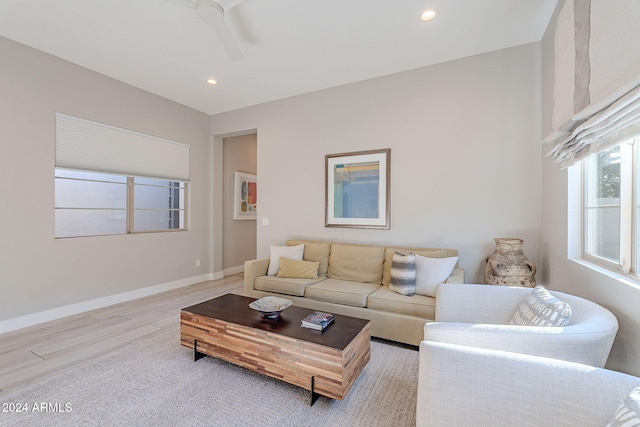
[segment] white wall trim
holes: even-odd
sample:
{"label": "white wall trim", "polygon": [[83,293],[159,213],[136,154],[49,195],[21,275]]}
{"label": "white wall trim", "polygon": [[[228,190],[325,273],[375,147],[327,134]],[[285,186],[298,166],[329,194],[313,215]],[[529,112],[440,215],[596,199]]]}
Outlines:
{"label": "white wall trim", "polygon": [[209,273],[143,288],[86,301],[14,318],[0,321],[0,334],[77,314],[144,297],[188,286],[210,280],[216,280],[224,277],[221,271],[216,273]]}
{"label": "white wall trim", "polygon": [[226,276],[243,272],[244,270],[244,265],[238,265],[238,266],[227,268],[223,270],[224,277],[225,276]]}

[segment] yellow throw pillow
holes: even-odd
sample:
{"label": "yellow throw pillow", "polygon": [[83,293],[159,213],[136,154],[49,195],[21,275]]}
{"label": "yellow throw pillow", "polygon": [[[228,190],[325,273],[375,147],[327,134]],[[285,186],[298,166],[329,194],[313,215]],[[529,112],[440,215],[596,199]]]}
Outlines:
{"label": "yellow throw pillow", "polygon": [[315,262],[287,259],[289,258],[280,257],[280,267],[276,277],[287,278],[314,279],[318,279],[318,274],[319,262]]}

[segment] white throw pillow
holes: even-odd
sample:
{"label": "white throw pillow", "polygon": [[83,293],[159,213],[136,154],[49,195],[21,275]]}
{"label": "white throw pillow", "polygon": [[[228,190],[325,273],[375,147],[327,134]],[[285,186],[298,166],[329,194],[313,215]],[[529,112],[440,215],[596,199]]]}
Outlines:
{"label": "white throw pillow", "polygon": [[520,306],[514,315],[509,324],[513,325],[530,326],[557,327],[562,327],[568,325],[571,317],[571,309],[568,303],[559,300],[548,292],[544,287],[537,285]]}
{"label": "white throw pillow", "polygon": [[458,257],[433,258],[425,257],[417,254],[415,255],[416,267],[416,287],[415,294],[434,297],[438,285],[444,283],[449,277],[453,271],[458,260]]}
{"label": "white throw pillow", "polygon": [[304,243],[296,246],[270,246],[270,260],[267,274],[270,276],[275,276],[278,272],[280,268],[280,257],[282,257],[294,260],[302,260],[304,252]]}
{"label": "white throw pillow", "polygon": [[608,427],[617,427],[636,426],[640,425],[640,386],[631,391],[624,401],[620,404],[614,415],[613,421],[606,426]]}

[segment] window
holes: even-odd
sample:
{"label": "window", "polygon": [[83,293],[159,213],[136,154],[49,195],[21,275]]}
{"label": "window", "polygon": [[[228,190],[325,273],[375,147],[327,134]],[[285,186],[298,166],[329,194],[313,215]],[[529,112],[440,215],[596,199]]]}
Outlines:
{"label": "window", "polygon": [[127,177],[111,175],[55,169],[55,237],[67,237],[122,234],[127,232],[126,221]]}
{"label": "window", "polygon": [[630,139],[605,151],[590,155],[582,161],[583,169],[583,237],[582,242],[584,258],[602,265],[615,271],[638,275],[640,261],[637,257],[640,240],[639,230],[640,210],[640,185],[637,170],[639,152],[636,139]]}
{"label": "window", "polygon": [[108,235],[186,229],[186,211],[187,183],[183,182],[105,174],[73,170],[55,169],[55,238]]}
{"label": "window", "polygon": [[132,210],[133,217],[131,221],[133,231],[151,231],[185,229],[185,206],[186,184],[178,181],[170,181],[146,178],[132,178],[133,183]]}
{"label": "window", "polygon": [[182,230],[187,228],[188,187],[190,178],[190,147],[184,144],[63,114],[56,113],[55,212],[55,238]]}

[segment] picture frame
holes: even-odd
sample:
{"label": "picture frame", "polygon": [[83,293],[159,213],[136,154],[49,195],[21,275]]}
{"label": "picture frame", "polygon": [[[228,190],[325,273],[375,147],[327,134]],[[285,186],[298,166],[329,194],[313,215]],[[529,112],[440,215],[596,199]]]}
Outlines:
{"label": "picture frame", "polygon": [[236,171],[234,174],[234,220],[256,220],[257,216],[257,176],[252,174]]}
{"label": "picture frame", "polygon": [[390,229],[390,149],[382,149],[366,151],[325,155],[325,204],[326,208],[325,217],[325,227],[334,227],[380,229]]}

